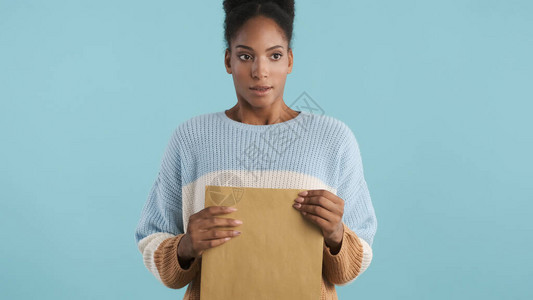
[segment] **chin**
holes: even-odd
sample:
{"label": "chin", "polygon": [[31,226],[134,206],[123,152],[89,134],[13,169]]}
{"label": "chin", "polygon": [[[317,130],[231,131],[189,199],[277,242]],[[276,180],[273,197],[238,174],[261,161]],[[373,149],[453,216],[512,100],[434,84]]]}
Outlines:
{"label": "chin", "polygon": [[255,101],[249,101],[248,104],[252,107],[258,109],[263,109],[268,107],[272,104],[263,102]]}

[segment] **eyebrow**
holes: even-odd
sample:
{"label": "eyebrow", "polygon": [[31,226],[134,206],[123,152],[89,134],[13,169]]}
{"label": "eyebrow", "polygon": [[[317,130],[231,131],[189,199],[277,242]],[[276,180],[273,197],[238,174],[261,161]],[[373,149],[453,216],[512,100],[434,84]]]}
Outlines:
{"label": "eyebrow", "polygon": [[[254,51],[253,48],[252,48],[248,46],[242,45],[238,45],[234,48],[244,48],[249,50]],[[269,51],[276,48],[282,48],[284,47],[280,45],[276,45],[276,46],[271,47],[265,50],[268,51]]]}

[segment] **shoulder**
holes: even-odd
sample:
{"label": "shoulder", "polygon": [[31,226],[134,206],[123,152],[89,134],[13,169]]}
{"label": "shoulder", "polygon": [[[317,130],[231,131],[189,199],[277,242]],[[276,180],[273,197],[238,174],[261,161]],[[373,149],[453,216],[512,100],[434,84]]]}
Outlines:
{"label": "shoulder", "polygon": [[216,113],[207,113],[191,117],[177,124],[173,130],[170,135],[169,146],[174,151],[188,149],[192,143],[193,145],[200,135],[208,131],[211,124],[215,123],[218,118]]}
{"label": "shoulder", "polygon": [[334,139],[341,144],[351,144],[356,143],[355,135],[350,127],[343,121],[335,117],[327,115],[309,114],[307,115],[312,115],[312,120],[316,127],[316,128],[320,128],[322,134]]}
{"label": "shoulder", "polygon": [[220,120],[220,112],[212,112],[210,113],[206,113],[194,116],[184,120],[175,127],[173,134],[174,138],[179,138],[194,137],[212,127],[216,125]]}
{"label": "shoulder", "polygon": [[346,123],[335,117],[327,115],[317,115],[317,122],[319,122],[326,126],[330,126],[333,129],[337,130],[341,133],[346,133],[349,131],[351,131],[349,127]]}
{"label": "shoulder", "polygon": [[212,112],[210,113],[206,113],[194,116],[187,119],[183,121],[176,126],[176,131],[181,131],[191,129],[197,129],[207,125],[210,123],[212,123],[218,119],[219,112]]}

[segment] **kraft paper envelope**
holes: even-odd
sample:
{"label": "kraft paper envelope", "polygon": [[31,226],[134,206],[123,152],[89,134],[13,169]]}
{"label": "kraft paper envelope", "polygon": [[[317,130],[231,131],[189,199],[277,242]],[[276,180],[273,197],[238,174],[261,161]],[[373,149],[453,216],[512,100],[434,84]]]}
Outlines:
{"label": "kraft paper envelope", "polygon": [[307,220],[292,206],[302,189],[281,189],[215,186],[210,185],[205,188],[205,207],[214,206],[233,206],[239,209],[235,212],[220,215],[216,217],[242,220],[244,224],[233,227],[218,227],[219,230],[237,230],[243,233],[220,245],[207,250],[202,253],[200,296],[202,300],[221,299],[291,299],[319,299],[321,291],[323,238],[321,231],[317,225]]}

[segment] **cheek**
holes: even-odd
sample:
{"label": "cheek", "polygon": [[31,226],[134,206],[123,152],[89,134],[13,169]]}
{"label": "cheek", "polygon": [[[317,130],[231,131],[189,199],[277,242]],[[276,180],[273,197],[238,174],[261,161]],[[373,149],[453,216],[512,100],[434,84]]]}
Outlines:
{"label": "cheek", "polygon": [[233,79],[235,86],[238,86],[243,85],[244,81],[244,79],[242,73],[236,72],[234,71],[232,74]]}
{"label": "cheek", "polygon": [[281,62],[278,64],[274,64],[271,68],[271,73],[274,74],[278,75],[282,75],[286,76],[287,75],[288,67],[286,64],[286,62]]}
{"label": "cheek", "polygon": [[277,69],[272,69],[271,73],[271,77],[276,79],[275,80],[279,83],[283,83],[286,79],[287,75],[287,68],[275,68]]}
{"label": "cheek", "polygon": [[236,66],[233,70],[233,74],[235,79],[242,79],[247,77],[249,73],[247,67],[240,65],[241,66]]}

